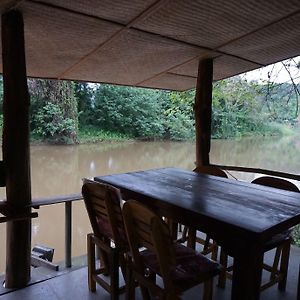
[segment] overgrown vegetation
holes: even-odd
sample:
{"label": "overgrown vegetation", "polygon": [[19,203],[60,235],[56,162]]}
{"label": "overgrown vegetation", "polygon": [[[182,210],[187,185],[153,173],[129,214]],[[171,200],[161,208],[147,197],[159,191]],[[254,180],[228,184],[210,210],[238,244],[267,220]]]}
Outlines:
{"label": "overgrown vegetation", "polygon": [[[61,81],[28,79],[28,84],[31,97],[31,134],[33,140],[61,143],[94,142],[105,140],[149,139],[194,140],[194,118],[193,107],[195,91],[175,92],[97,84]],[[226,80],[222,80],[215,83],[213,89],[212,138],[223,138],[240,137],[248,135],[277,135],[290,132],[293,127],[299,123],[299,86],[293,82],[283,83],[248,81],[239,76]],[[2,102],[3,94],[2,77],[0,80],[0,99]],[[2,126],[2,105],[0,105],[0,126]]]}

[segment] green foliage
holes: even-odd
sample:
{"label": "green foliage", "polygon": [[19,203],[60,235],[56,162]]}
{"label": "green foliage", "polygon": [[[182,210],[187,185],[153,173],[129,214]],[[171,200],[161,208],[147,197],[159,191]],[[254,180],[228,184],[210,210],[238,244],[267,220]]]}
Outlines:
{"label": "green foliage", "polygon": [[2,116],[3,112],[3,78],[0,74],[0,113]]}
{"label": "green foliage", "polygon": [[74,85],[74,92],[76,96],[77,101],[78,113],[78,119],[80,126],[88,126],[88,125],[93,123],[93,114],[91,109],[93,106],[93,89],[86,83],[79,82],[75,82]]}
{"label": "green foliage", "polygon": [[68,143],[72,142],[72,136],[76,135],[76,124],[74,120],[69,118],[65,118],[62,109],[56,104],[49,102],[40,109],[38,111],[34,117],[34,120],[36,127],[33,131],[33,133],[44,138],[48,140],[53,140],[57,142],[64,142]]}
{"label": "green foliage", "polygon": [[298,100],[299,96],[300,84],[298,87],[288,83],[275,84],[273,83],[266,83],[259,86],[260,93],[263,95],[262,111],[268,115],[270,121],[276,122],[284,124],[291,124],[293,125],[297,123],[297,120],[299,113],[298,105],[299,106]]}
{"label": "green foliage", "polygon": [[194,95],[194,91],[188,91],[186,92],[173,92],[169,93],[164,102],[164,109],[165,121],[166,133],[165,137],[178,140],[190,140],[194,139],[195,132],[194,129],[194,115],[193,111]]}
{"label": "green foliage", "polygon": [[259,134],[264,135],[277,134],[279,133],[278,128],[272,125],[273,120],[271,117],[269,112],[264,109],[264,92],[260,85],[254,82],[249,83],[239,77],[218,81],[214,86],[213,92],[212,109],[212,136],[215,138],[225,138],[249,135],[255,135]]}
{"label": "green foliage", "polygon": [[93,112],[93,121],[92,125],[107,131],[111,131],[128,135],[132,137],[142,138],[163,137],[164,129],[160,118],[162,110],[161,103],[159,97],[161,92],[153,90],[107,85],[99,85],[95,92]]}
{"label": "green foliage", "polygon": [[[99,84],[78,83],[62,81],[29,79],[28,84],[31,97],[31,118],[30,122],[33,137],[45,139],[49,141],[74,143],[78,142],[79,126],[80,128],[80,141],[117,140],[127,138],[191,140],[195,138],[193,105],[195,94],[194,90],[183,92],[173,92]],[[212,110],[212,138],[224,138],[239,137],[249,135],[276,135],[289,133],[292,127],[299,123],[298,94],[294,92],[300,87],[289,83],[275,84],[248,82],[238,76],[233,78],[216,82],[213,87]],[[3,96],[2,77],[0,77],[0,100],[1,104]],[[2,104],[0,106],[0,117],[2,114]]]}
{"label": "green foliage", "polygon": [[292,232],[292,236],[294,244],[296,244],[299,248],[300,246],[300,225],[298,225],[294,227]]}
{"label": "green foliage", "polygon": [[131,138],[129,136],[124,134],[106,131],[100,129],[96,127],[90,126],[85,126],[87,127],[80,128],[79,131],[79,139],[80,143],[94,143],[104,141],[123,141],[128,140]]}
{"label": "green foliage", "polygon": [[75,95],[74,83],[65,81],[43,80],[39,80],[29,79],[28,84],[31,96],[31,129],[33,134],[41,136],[45,138],[49,141],[64,143],[76,143],[77,141],[78,124],[77,101]]}

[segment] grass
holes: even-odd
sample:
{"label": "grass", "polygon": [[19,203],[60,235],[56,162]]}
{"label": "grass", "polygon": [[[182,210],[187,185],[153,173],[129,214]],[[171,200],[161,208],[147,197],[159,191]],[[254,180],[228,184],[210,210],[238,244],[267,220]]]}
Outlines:
{"label": "grass", "polygon": [[79,129],[78,140],[79,138],[79,143],[94,143],[104,141],[125,141],[133,139],[129,136],[125,134],[106,131],[104,130],[100,130],[96,128],[92,127],[87,127]]}

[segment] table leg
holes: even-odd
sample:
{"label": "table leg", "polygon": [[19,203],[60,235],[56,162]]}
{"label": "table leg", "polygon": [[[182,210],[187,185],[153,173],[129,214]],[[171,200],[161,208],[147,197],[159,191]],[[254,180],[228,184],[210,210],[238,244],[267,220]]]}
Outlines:
{"label": "table leg", "polygon": [[170,229],[170,232],[173,240],[177,240],[178,236],[178,223],[175,222],[168,218],[167,217],[166,221]]}
{"label": "table leg", "polygon": [[263,255],[263,251],[259,248],[250,247],[242,251],[234,258],[233,275],[232,289],[232,293],[231,300],[259,300],[260,294],[260,288],[262,272]]}

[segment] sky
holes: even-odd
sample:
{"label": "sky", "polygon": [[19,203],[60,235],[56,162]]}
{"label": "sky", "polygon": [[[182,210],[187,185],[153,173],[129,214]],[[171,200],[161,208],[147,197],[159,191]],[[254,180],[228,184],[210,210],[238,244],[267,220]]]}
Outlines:
{"label": "sky", "polygon": [[300,56],[290,59],[255,70],[243,74],[248,81],[255,80],[261,82],[268,80],[268,74],[270,74],[270,80],[278,83],[289,82],[291,83],[290,75],[286,69],[288,69],[295,83],[300,83],[300,68],[296,68],[296,64],[300,62]]}

